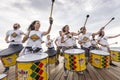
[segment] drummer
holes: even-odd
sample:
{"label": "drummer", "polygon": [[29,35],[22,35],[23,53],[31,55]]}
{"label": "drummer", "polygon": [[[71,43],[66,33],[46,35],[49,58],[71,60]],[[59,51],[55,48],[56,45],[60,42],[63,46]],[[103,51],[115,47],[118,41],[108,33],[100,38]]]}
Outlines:
{"label": "drummer", "polygon": [[[5,39],[6,43],[10,43],[8,47],[9,48],[19,47],[23,47],[22,42],[22,38],[21,40],[22,36],[20,35],[24,35],[26,34],[22,31],[18,29],[20,29],[20,24],[19,23],[15,23],[13,26],[13,30],[9,30],[7,31]],[[9,68],[9,67],[5,67],[4,73],[5,72],[10,69]]]}
{"label": "drummer", "polygon": [[77,33],[73,32],[69,32],[69,26],[67,25],[65,25],[62,29],[63,34],[62,35],[61,41],[64,45],[62,48],[63,52],[68,49],[74,48],[73,47],[74,43],[73,45],[73,41],[72,37],[75,36],[79,35],[81,33],[79,32]]}
{"label": "drummer", "polygon": [[[110,53],[110,47],[109,49],[108,39],[115,38],[119,36],[120,36],[120,34],[113,36],[105,36],[105,34],[104,30],[100,30],[102,31],[99,33],[98,39],[98,43],[100,46],[101,51],[102,50]],[[113,64],[111,59],[110,61],[110,65],[114,66],[118,66],[114,64]]]}
{"label": "drummer", "polygon": [[85,50],[86,61],[88,62],[89,61],[90,53],[91,52],[89,52],[91,48],[91,44],[90,37],[95,35],[99,34],[100,31],[99,31],[95,33],[91,33],[87,32],[86,27],[82,27],[80,30],[81,34],[82,33],[79,37],[78,40],[79,38],[78,42],[81,46],[81,49]]}
{"label": "drummer", "polygon": [[53,49],[54,50],[53,40],[50,38],[50,35],[47,35],[46,45],[48,49]]}
{"label": "drummer", "polygon": [[[50,33],[53,21],[52,17],[49,18],[50,25],[47,31],[40,32],[42,31],[39,30],[40,26],[41,28],[40,21],[36,20],[31,23],[28,29],[28,31],[29,31],[27,36],[25,36],[27,37],[23,39],[23,43],[24,42],[27,40],[27,45],[26,43],[27,47],[27,52],[29,52],[33,51],[33,53],[41,52],[42,50],[42,46],[41,45],[43,41],[42,40],[42,36],[44,36]],[[27,39],[26,40],[26,38],[27,38]]]}
{"label": "drummer", "polygon": [[59,31],[59,36],[55,39],[55,43],[57,52],[58,63],[59,65],[59,55],[63,56],[61,55],[63,55],[61,51],[63,44],[62,42],[61,44],[61,41],[62,31]]}
{"label": "drummer", "polygon": [[[69,32],[69,26],[67,25],[65,25],[62,29],[63,34],[62,32],[61,44],[62,42],[64,45],[63,47],[62,45],[62,50],[64,54],[64,51],[68,49],[72,49],[73,48],[73,44],[72,37],[75,36],[79,35],[81,33],[79,32],[77,33],[73,32]],[[67,70],[64,66],[64,77],[68,76],[67,75]],[[64,64],[65,66],[65,61]]]}

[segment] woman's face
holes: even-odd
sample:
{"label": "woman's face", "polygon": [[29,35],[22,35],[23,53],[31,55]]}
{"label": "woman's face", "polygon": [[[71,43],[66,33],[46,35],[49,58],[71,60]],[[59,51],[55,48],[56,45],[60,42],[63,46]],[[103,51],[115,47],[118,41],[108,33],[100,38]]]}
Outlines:
{"label": "woman's face", "polygon": [[35,30],[39,30],[40,26],[40,22],[38,21],[36,21],[35,25],[34,23]]}
{"label": "woman's face", "polygon": [[69,32],[69,26],[66,26],[65,29],[66,32]]}

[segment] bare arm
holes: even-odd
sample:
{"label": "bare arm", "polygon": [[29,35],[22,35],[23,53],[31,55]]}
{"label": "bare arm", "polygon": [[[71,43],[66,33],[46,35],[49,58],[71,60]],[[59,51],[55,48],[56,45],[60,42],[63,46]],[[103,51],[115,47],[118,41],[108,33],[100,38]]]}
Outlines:
{"label": "bare arm", "polygon": [[57,43],[58,39],[55,40],[55,45],[58,47]]}
{"label": "bare arm", "polygon": [[9,35],[6,35],[5,39],[6,43],[9,43],[9,39],[8,41]]}
{"label": "bare arm", "polygon": [[43,32],[42,35],[46,35],[50,33],[53,21],[52,17],[49,18],[50,25],[47,31]]}
{"label": "bare arm", "polygon": [[80,35],[81,32],[79,30],[78,33],[72,32],[70,33],[74,36],[76,36]]}
{"label": "bare arm", "polygon": [[112,36],[107,37],[110,38],[108,39],[119,37],[120,35],[119,33],[118,35]]}

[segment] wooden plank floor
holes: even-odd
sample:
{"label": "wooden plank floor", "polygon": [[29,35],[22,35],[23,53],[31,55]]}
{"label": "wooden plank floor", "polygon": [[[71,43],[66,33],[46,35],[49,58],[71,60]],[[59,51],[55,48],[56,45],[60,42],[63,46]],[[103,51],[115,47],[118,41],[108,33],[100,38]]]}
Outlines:
{"label": "wooden plank floor", "polygon": [[[87,70],[83,71],[83,74],[79,74],[75,72],[72,72],[68,71],[68,78],[67,76],[66,80],[120,80],[120,62],[112,62],[114,63],[119,67],[114,67],[112,66],[108,69],[103,69],[93,68],[95,67],[91,66],[90,62],[87,66]],[[55,67],[54,65],[50,66],[51,67],[50,72],[50,76],[49,80],[65,80],[64,77],[63,61],[63,58],[60,59],[60,63],[59,65]],[[8,80],[15,80],[15,66],[12,66],[10,69],[8,77]],[[2,73],[4,69],[3,65],[2,64],[0,60],[0,73]]]}

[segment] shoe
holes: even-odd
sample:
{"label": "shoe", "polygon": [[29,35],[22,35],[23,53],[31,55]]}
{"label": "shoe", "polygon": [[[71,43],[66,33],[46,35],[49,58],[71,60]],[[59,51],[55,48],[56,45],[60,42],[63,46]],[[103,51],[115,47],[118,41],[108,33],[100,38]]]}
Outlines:
{"label": "shoe", "polygon": [[118,66],[112,63],[109,64],[112,66],[116,67]]}
{"label": "shoe", "polygon": [[5,73],[9,70],[9,67],[5,67],[5,70],[2,72]]}

